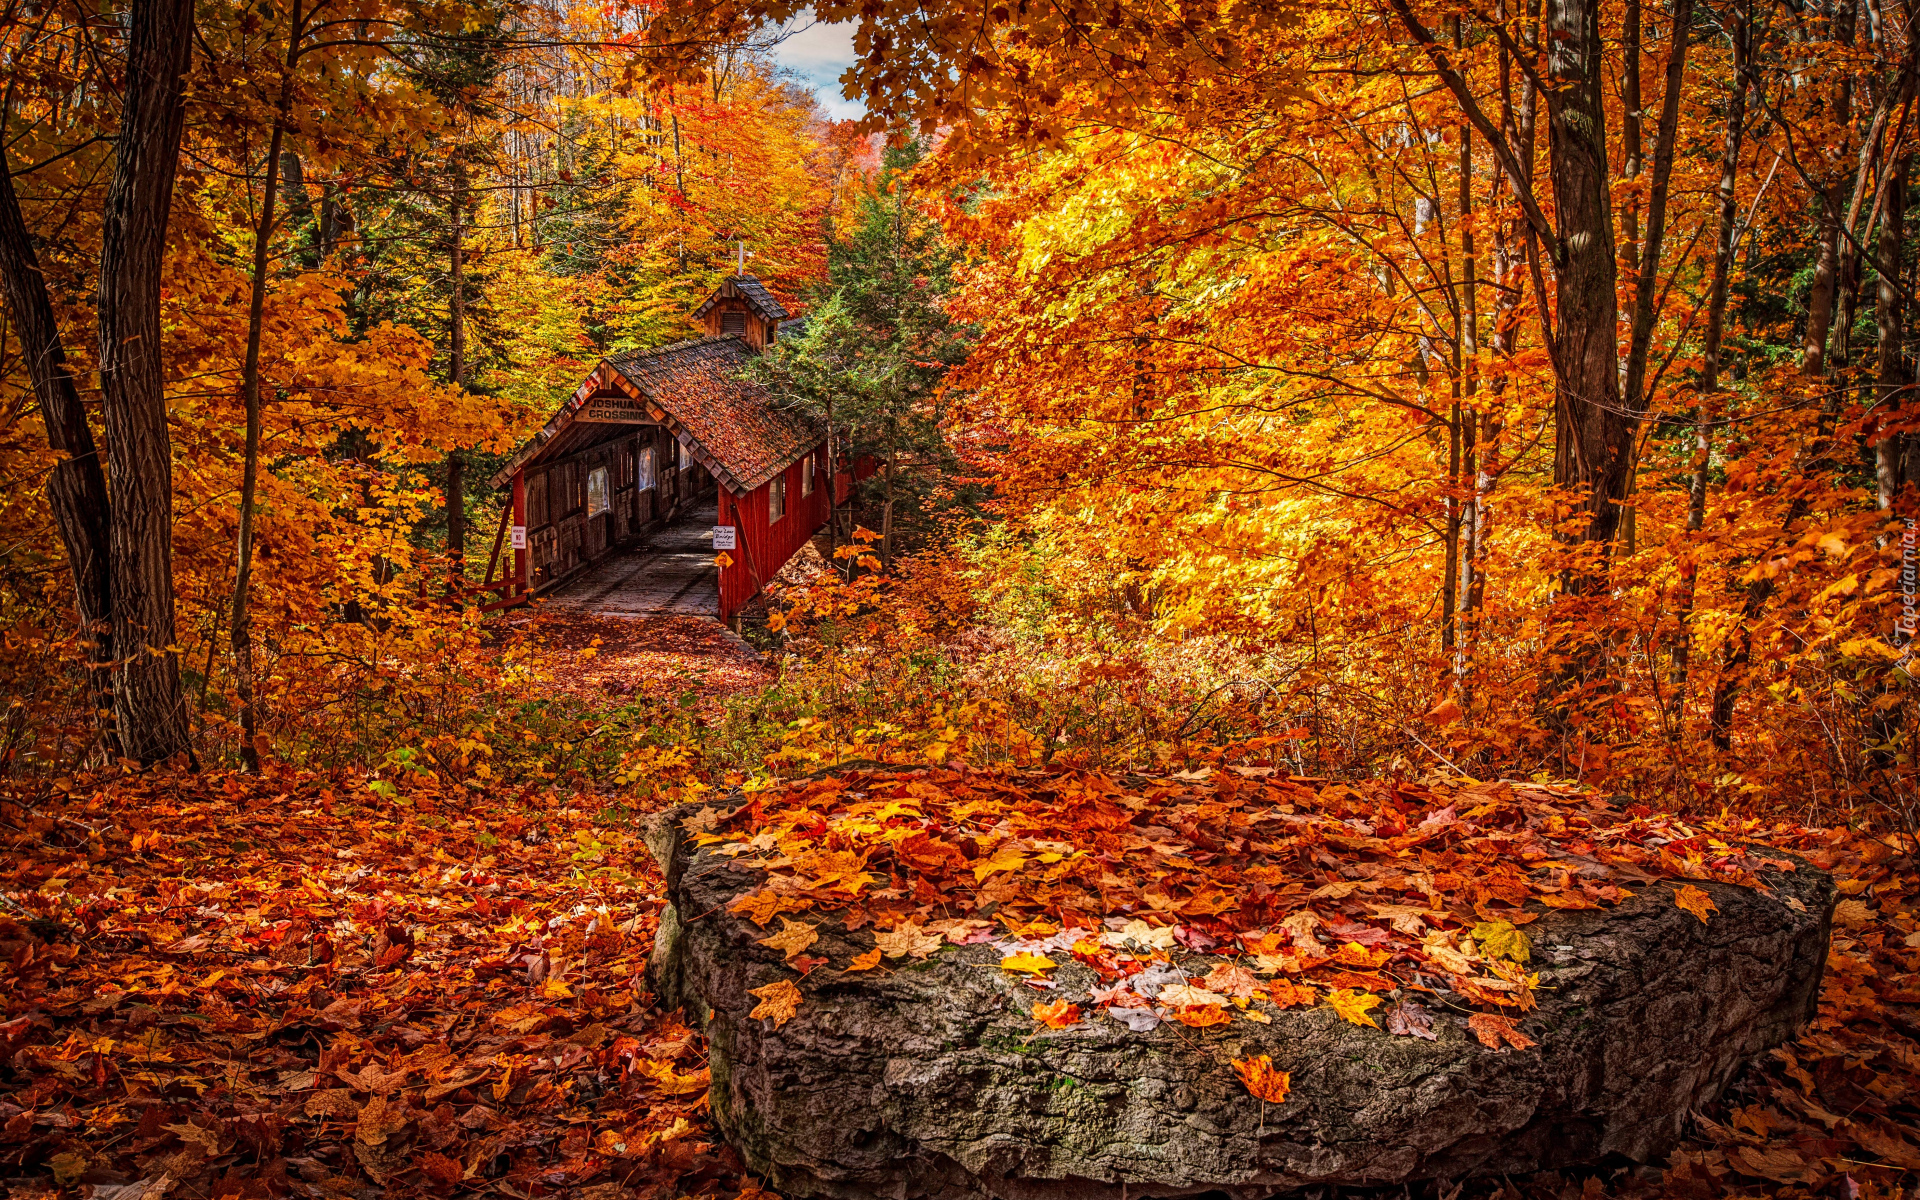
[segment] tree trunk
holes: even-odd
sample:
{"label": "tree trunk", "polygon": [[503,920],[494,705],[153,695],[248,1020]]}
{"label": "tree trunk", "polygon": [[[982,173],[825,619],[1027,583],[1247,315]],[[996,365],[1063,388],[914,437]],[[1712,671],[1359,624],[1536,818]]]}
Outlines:
{"label": "tree trunk", "polygon": [[[1830,167],[1831,181],[1821,190],[1822,202],[1814,268],[1807,303],[1807,326],[1802,345],[1801,373],[1810,378],[1823,378],[1827,372],[1827,345],[1833,321],[1841,275],[1841,224],[1846,182],[1845,159],[1851,136],[1836,151],[1837,163]],[[1837,0],[1828,28],[1829,40],[1844,46],[1853,45],[1858,0]],[[1852,74],[1841,70],[1834,85],[1831,118],[1839,128],[1851,130],[1853,91]]]}
{"label": "tree trunk", "polygon": [[1646,411],[1645,380],[1659,292],[1659,272],[1664,244],[1669,189],[1692,18],[1693,0],[1675,0],[1671,20],[1671,33],[1661,113],[1657,129],[1648,200],[1648,213],[1644,243],[1639,254],[1624,380],[1624,405],[1635,422]]}
{"label": "tree trunk", "polygon": [[1622,410],[1619,382],[1615,248],[1609,194],[1599,0],[1549,0],[1547,6],[1549,79],[1557,88],[1549,97],[1550,174],[1556,205],[1559,249],[1557,275],[1555,483],[1582,493],[1587,526],[1582,540],[1598,545],[1601,559],[1567,572],[1565,589],[1574,596],[1605,593],[1606,554],[1618,530],[1626,489],[1635,420]]}
{"label": "tree trunk", "polygon": [[[1876,247],[1877,283],[1875,313],[1877,346],[1875,411],[1881,414],[1882,425],[1889,423],[1892,414],[1905,406],[1906,372],[1902,341],[1904,318],[1901,263],[1909,156],[1901,153],[1890,166],[1891,176]],[[1892,510],[1903,482],[1903,450],[1910,437],[1904,433],[1880,437],[1874,444],[1878,507],[1883,511]]]}
{"label": "tree trunk", "polygon": [[[466,382],[465,302],[464,289],[464,211],[467,200],[467,183],[464,165],[456,160],[451,210],[452,242],[451,256],[450,351],[450,376],[454,387],[464,389]],[[447,514],[447,551],[454,576],[463,575],[465,529],[463,459],[457,448],[448,454],[446,494]]]}
{"label": "tree trunk", "polygon": [[[261,766],[249,602],[262,422],[262,393],[260,367],[270,243],[274,228],[283,148],[291,108],[293,77],[302,30],[298,0],[290,13],[289,40],[267,157],[261,205],[254,233],[248,331],[242,385],[246,430],[230,629],[242,736],[240,752],[247,770],[258,774]],[[297,165],[298,156],[289,154],[285,159]]]}
{"label": "tree trunk", "polygon": [[160,316],[161,270],[183,125],[183,77],[191,59],[193,0],[132,0],[125,94],[114,170],[104,206],[98,299],[102,393],[112,490],[109,557],[116,664],[114,708],[122,752],[144,764],[189,751],[189,728],[177,656],[171,551],[172,488]]}
{"label": "tree trunk", "polygon": [[[18,339],[51,448],[60,456],[47,484],[49,502],[73,578],[77,612],[88,643],[89,675],[97,714],[111,711],[112,613],[109,569],[110,503],[106,479],[86,413],[68,365],[64,345],[33,243],[10,178],[4,152],[0,152],[0,270]],[[100,726],[112,743],[110,716]]]}
{"label": "tree trunk", "polygon": [[[1741,70],[1748,50],[1746,20],[1741,16],[1733,27],[1734,84],[1729,100],[1718,191],[1719,208],[1716,247],[1710,283],[1696,419],[1687,524],[1688,531],[1696,535],[1703,527],[1713,423],[1719,411],[1711,398],[1718,392],[1731,265],[1737,245],[1738,204],[1736,190],[1743,138],[1747,84]],[[1672,666],[1672,680],[1679,690],[1678,703],[1684,706],[1692,648],[1691,621],[1696,599],[1699,548],[1690,544],[1681,563],[1680,593],[1676,600],[1679,628]],[[1680,733],[1684,719],[1684,707],[1673,732]]]}

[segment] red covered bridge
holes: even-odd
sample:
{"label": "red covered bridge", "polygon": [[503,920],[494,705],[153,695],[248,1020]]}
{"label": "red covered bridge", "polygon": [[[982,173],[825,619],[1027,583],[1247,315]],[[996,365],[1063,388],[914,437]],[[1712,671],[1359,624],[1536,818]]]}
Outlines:
{"label": "red covered bridge", "polygon": [[[748,360],[797,323],[752,275],[729,277],[695,312],[708,336],[652,350],[605,358],[554,416],[492,479],[493,487],[512,489],[482,590],[500,592],[496,608],[552,592],[555,604],[577,603],[609,612],[704,612],[727,619],[749,602],[831,515],[825,430],[801,413],[776,408],[765,388],[737,378]],[[510,572],[493,577],[504,544],[511,548]],[[843,501],[851,481],[842,473],[831,491]],[[714,567],[716,539],[728,565]]]}

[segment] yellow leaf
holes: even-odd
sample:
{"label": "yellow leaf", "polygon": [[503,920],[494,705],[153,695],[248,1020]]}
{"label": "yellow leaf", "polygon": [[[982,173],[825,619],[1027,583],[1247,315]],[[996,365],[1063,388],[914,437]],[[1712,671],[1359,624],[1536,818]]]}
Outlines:
{"label": "yellow leaf", "polygon": [[782,951],[785,960],[791,961],[795,955],[808,948],[818,940],[819,935],[815,926],[782,916],[783,928],[778,934],[758,940],[758,944]]}
{"label": "yellow leaf", "polygon": [[794,1016],[802,999],[802,994],[792,981],[783,979],[760,988],[750,990],[749,994],[758,998],[760,1002],[748,1015],[753,1019],[767,1018],[773,1020],[778,1029]]}
{"label": "yellow leaf", "polygon": [[1529,960],[1530,942],[1526,934],[1504,920],[1477,923],[1470,932],[1472,937],[1479,945],[1482,954],[1489,958],[1505,958],[1518,963],[1525,963]]}
{"label": "yellow leaf", "polygon": [[1003,970],[1014,972],[1023,972],[1038,976],[1054,968],[1058,964],[1043,955],[1021,952],[1003,958],[1000,964]]}
{"label": "yellow leaf", "polygon": [[1290,1076],[1288,1072],[1275,1070],[1269,1055],[1261,1055],[1245,1060],[1233,1060],[1231,1065],[1250,1094],[1266,1102],[1277,1104],[1286,1102],[1290,1091]]}
{"label": "yellow leaf", "polygon": [[881,961],[882,953],[881,949],[876,946],[876,948],[853,959],[850,965],[846,968],[846,972],[852,972],[870,970],[876,968]]}
{"label": "yellow leaf", "polygon": [[1025,856],[1010,847],[1002,847],[986,860],[976,864],[973,868],[977,883],[983,882],[990,875],[998,872],[1017,870],[1027,861]]}
{"label": "yellow leaf", "polygon": [[1710,920],[1710,913],[1717,912],[1717,907],[1706,892],[1690,885],[1680,885],[1675,892],[1675,902],[1678,907],[1694,915],[1704,924]]}
{"label": "yellow leaf", "polygon": [[1329,1005],[1344,1019],[1351,1023],[1379,1028],[1376,1022],[1368,1015],[1369,1010],[1382,1004],[1379,996],[1356,989],[1340,989],[1329,992],[1327,999]]}

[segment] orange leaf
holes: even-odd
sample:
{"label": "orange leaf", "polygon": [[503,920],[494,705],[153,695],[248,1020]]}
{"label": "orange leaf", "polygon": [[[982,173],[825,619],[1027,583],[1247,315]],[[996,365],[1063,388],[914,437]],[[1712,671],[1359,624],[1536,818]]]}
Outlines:
{"label": "orange leaf", "polygon": [[1298,1006],[1311,1007],[1317,1002],[1318,996],[1313,987],[1294,983],[1288,980],[1274,980],[1267,985],[1269,995],[1275,1006],[1284,1009]]}
{"label": "orange leaf", "polygon": [[1486,1013],[1476,1013],[1468,1021],[1469,1028],[1483,1045],[1492,1049],[1501,1050],[1503,1042],[1518,1050],[1525,1050],[1535,1045],[1535,1041],[1519,1031],[1513,1019]]}
{"label": "orange leaf", "polygon": [[1034,1018],[1042,1024],[1055,1029],[1065,1029],[1078,1022],[1081,1016],[1079,1007],[1062,998],[1049,1003],[1034,1005],[1031,1011]]}
{"label": "orange leaf", "polygon": [[1332,962],[1365,970],[1371,970],[1386,962],[1392,952],[1386,949],[1370,949],[1355,942],[1347,942],[1334,951],[1331,957]]}
{"label": "orange leaf", "polygon": [[877,947],[872,950],[855,957],[847,968],[846,972],[866,971],[876,968],[881,961],[882,951]]}
{"label": "orange leaf", "polygon": [[1675,891],[1675,902],[1678,907],[1694,915],[1704,924],[1710,920],[1710,913],[1717,912],[1717,907],[1707,893],[1700,889],[1690,885],[1681,885]]}
{"label": "orange leaf", "polygon": [[811,946],[819,937],[817,927],[782,916],[783,927],[780,933],[758,940],[758,944],[782,951],[784,957],[790,961],[795,955]]}
{"label": "orange leaf", "polygon": [[1244,1060],[1234,1059],[1231,1064],[1249,1093],[1266,1102],[1277,1104],[1284,1103],[1290,1094],[1290,1076],[1288,1072],[1275,1070],[1269,1055],[1260,1055],[1253,1058]]}

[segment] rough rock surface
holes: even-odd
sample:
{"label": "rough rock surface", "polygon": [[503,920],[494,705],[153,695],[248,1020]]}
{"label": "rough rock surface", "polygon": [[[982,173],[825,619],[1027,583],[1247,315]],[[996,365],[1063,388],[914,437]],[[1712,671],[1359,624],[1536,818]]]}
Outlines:
{"label": "rough rock surface", "polygon": [[[755,925],[724,907],[763,877],[692,845],[678,828],[684,809],[656,818],[650,841],[668,876],[669,899],[651,969],[663,1004],[682,1005],[711,1040],[712,1111],[725,1135],[777,1189],[800,1196],[1034,1200],[1222,1194],[1239,1200],[1318,1183],[1371,1184],[1560,1168],[1617,1156],[1646,1162],[1674,1144],[1689,1110],[1715,1097],[1751,1057],[1792,1037],[1814,1013],[1828,944],[1833,882],[1812,867],[1764,876],[1775,895],[1701,882],[1720,910],[1707,925],[1676,906],[1663,884],[1612,910],[1550,912],[1530,925],[1540,1004],[1519,1025],[1538,1044],[1527,1051],[1490,1051],[1469,1035],[1464,1017],[1435,1003],[1434,1042],[1344,1023],[1329,1009],[1266,1011],[1273,1021],[1195,1029],[1170,1024],[1141,1035],[1100,1014],[1074,1030],[1043,1029],[1027,1013],[1038,994],[1005,975],[991,946],[948,947],[924,964],[897,959],[886,972],[840,973],[873,940],[828,918],[809,952],[831,962],[797,981],[806,1001],[783,1027],[749,1017],[753,988],[796,976]],[[1283,1105],[1262,1104],[1241,1087],[1229,1062],[1264,1053],[1292,1076],[1292,1093]],[[1072,961],[1055,972],[1062,994],[1084,998],[1094,973]],[[1196,975],[1218,960],[1194,955]]]}

